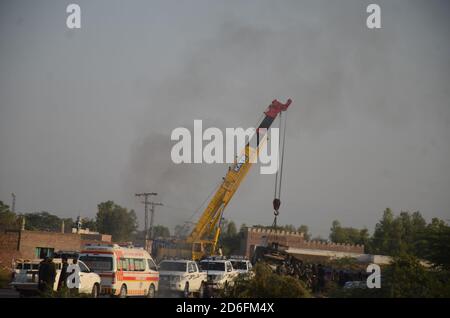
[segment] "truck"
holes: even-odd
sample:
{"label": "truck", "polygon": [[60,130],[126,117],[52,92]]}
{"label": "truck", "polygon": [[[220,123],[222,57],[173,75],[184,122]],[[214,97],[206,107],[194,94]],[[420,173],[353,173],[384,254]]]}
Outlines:
{"label": "truck", "polygon": [[206,272],[200,271],[196,262],[189,260],[164,260],[159,264],[160,280],[160,291],[163,293],[181,293],[186,298],[192,294],[202,298],[205,296],[207,277]]}
{"label": "truck", "polygon": [[226,259],[213,257],[202,260],[199,263],[202,271],[206,272],[208,280],[208,285],[213,291],[223,289],[233,285],[235,280],[238,276],[239,272],[233,268],[231,261]]}

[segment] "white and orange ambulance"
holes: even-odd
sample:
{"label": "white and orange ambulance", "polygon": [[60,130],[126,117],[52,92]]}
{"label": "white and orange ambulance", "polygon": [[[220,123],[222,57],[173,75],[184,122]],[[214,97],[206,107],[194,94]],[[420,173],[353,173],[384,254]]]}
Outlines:
{"label": "white and orange ambulance", "polygon": [[99,274],[101,278],[101,294],[107,294],[124,298],[128,296],[144,296],[153,298],[158,290],[159,274],[157,266],[148,252],[141,248],[128,247],[120,246],[116,244],[86,244],[80,255],[80,260],[87,264],[91,270]]}

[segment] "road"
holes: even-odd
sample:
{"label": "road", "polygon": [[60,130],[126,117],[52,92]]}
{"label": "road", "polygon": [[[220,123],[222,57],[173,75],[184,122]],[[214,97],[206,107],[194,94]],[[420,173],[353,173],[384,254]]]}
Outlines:
{"label": "road", "polygon": [[[20,297],[18,292],[13,289],[5,288],[0,288],[0,298],[18,298]],[[181,297],[178,295],[160,295],[160,297],[177,298]],[[110,296],[106,295],[102,295],[98,297],[101,298],[110,298]]]}
{"label": "road", "polygon": [[0,288],[0,298],[19,298],[19,293],[13,289],[7,288]]}

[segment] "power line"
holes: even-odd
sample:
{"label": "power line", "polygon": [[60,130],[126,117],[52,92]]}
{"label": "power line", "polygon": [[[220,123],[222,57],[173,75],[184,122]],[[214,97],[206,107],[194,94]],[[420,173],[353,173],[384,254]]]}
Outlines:
{"label": "power line", "polygon": [[16,196],[14,193],[11,193],[12,199],[12,204],[11,208],[13,213],[15,213]]}
{"label": "power line", "polygon": [[154,228],[153,224],[154,222],[154,218],[155,206],[163,206],[163,204],[158,202],[159,203],[154,202],[150,202],[151,206],[151,211],[150,228],[150,238],[153,239],[154,239]]}
{"label": "power line", "polygon": [[140,198],[143,197],[144,199],[143,203],[145,208],[145,213],[144,238],[145,242],[144,243],[145,249],[147,249],[148,232],[148,206],[150,205],[151,209],[150,230],[150,236],[153,240],[153,226],[154,216],[155,206],[161,206],[164,204],[157,202],[149,201],[149,197],[151,196],[155,196],[158,194],[154,192],[148,192],[146,193],[136,193],[135,196]]}

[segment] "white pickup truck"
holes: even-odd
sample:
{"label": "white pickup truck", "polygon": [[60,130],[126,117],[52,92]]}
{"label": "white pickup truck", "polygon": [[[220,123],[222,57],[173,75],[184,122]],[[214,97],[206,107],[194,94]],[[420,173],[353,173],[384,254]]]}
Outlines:
{"label": "white pickup truck", "polygon": [[248,274],[250,271],[251,273],[252,266],[251,262],[249,260],[237,258],[231,258],[230,260],[233,266],[233,268],[239,272],[239,274]]}
{"label": "white pickup truck", "polygon": [[188,297],[192,294],[197,294],[200,298],[204,297],[207,279],[207,274],[200,271],[195,261],[187,260],[164,260],[159,265],[159,287],[161,292],[182,292],[184,297]]}
{"label": "white pickup truck", "polygon": [[221,289],[228,286],[233,286],[235,278],[239,275],[238,271],[234,269],[230,260],[218,259],[207,259],[200,262],[200,266],[201,270],[207,274],[208,280],[208,284],[212,286],[214,290],[215,289]]}

